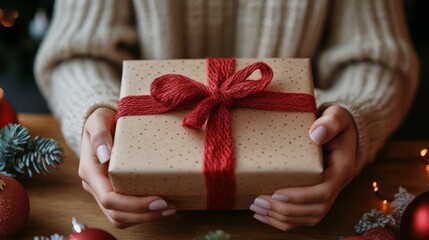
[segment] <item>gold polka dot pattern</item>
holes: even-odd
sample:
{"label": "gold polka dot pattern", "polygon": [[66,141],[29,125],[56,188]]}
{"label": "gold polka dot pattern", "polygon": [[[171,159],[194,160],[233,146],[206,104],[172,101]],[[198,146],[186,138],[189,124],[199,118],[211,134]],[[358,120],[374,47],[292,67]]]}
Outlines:
{"label": "gold polka dot pattern", "polygon": [[[205,209],[205,199],[206,191],[203,173],[204,129],[200,130],[184,129],[181,124],[183,118],[189,111],[176,111],[162,114],[139,116],[129,116],[120,118],[117,123],[109,171],[115,191],[135,195],[159,195],[175,203],[179,210]],[[320,182],[323,170],[321,149],[309,139],[308,130],[315,118],[312,113],[267,111],[251,109],[232,109],[231,115],[234,143],[234,153],[236,160],[236,177],[237,189],[234,209],[247,209],[258,195],[270,194],[281,187],[310,185]],[[155,61],[145,60],[125,61],[122,78],[121,97],[129,95],[148,95],[150,91],[150,83],[157,77],[167,73],[182,74],[192,79],[206,84],[206,63],[204,59],[198,60],[169,60]],[[262,61],[270,65],[274,73],[274,78],[266,90],[313,94],[310,64],[308,59],[236,59],[236,70],[255,62]],[[255,72],[249,79],[257,79],[259,72]]]}

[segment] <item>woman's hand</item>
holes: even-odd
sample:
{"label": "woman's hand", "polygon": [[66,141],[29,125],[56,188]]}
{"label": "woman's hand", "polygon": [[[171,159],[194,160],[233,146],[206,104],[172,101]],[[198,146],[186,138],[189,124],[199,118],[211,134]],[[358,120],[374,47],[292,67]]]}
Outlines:
{"label": "woman's hand", "polygon": [[176,211],[173,205],[168,205],[166,201],[157,196],[150,196],[146,197],[125,195],[114,192],[108,176],[108,165],[107,163],[109,159],[113,141],[112,136],[115,126],[114,120],[115,112],[106,108],[99,108],[90,115],[85,124],[82,141],[79,169],[79,175],[82,180],[83,188],[88,192],[93,195],[99,206],[112,224],[119,228],[126,228],[140,223],[147,222],[164,216],[173,215]]}
{"label": "woman's hand", "polygon": [[346,110],[338,106],[330,106],[323,112],[322,116],[314,122],[309,131],[311,139],[316,143],[324,145],[324,156],[325,166],[323,182],[313,186],[288,188],[280,189],[272,195],[263,195],[256,198],[250,209],[255,212],[254,217],[258,220],[284,231],[300,226],[313,226],[319,223],[331,207],[340,191],[351,182],[354,176],[355,160],[355,155],[357,143],[357,133],[352,118]]}

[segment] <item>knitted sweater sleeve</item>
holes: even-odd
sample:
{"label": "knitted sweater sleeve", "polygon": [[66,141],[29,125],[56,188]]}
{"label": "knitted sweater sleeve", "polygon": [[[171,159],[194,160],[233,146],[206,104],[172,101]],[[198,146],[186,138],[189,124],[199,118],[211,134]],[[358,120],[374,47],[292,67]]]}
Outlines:
{"label": "knitted sweater sleeve", "polygon": [[55,3],[54,14],[50,28],[38,52],[35,63],[35,73],[37,83],[56,117],[60,119],[63,134],[68,143],[77,154],[80,150],[80,145],[82,129],[87,117],[98,107],[104,107],[115,109],[118,101],[122,60],[135,58],[137,40],[134,23],[130,11],[130,2],[122,0],[94,0],[88,1],[60,0]]}
{"label": "knitted sweater sleeve", "polygon": [[348,110],[352,117],[358,133],[358,144],[356,162],[356,173],[360,172],[364,165],[375,159],[377,152],[389,137],[400,125],[412,103],[418,83],[419,66],[406,29],[402,1],[380,0],[375,1],[369,0],[338,0],[332,10],[326,42],[323,46],[316,63],[317,73],[317,79],[321,85],[321,90],[316,91],[318,106],[322,110],[331,105],[339,105]]}

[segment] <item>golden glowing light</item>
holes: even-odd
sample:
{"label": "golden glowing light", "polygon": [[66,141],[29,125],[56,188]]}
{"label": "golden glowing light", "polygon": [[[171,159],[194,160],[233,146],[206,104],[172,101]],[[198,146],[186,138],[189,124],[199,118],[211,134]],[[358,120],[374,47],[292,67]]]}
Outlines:
{"label": "golden glowing light", "polygon": [[4,10],[0,9],[0,24],[5,27],[11,27],[15,24],[16,20],[19,16],[19,12],[13,9],[11,10]]}
{"label": "golden glowing light", "polygon": [[387,200],[383,200],[382,204],[383,202],[383,205],[387,205],[388,201]]}
{"label": "golden glowing light", "polygon": [[427,164],[425,168],[428,173],[429,171],[429,164]]}
{"label": "golden glowing light", "polygon": [[423,148],[420,152],[420,156],[422,157],[425,157],[428,152],[428,150],[426,147],[424,150]]}
{"label": "golden glowing light", "polygon": [[375,180],[372,184],[374,192],[377,192],[379,190],[378,185],[376,181]]}

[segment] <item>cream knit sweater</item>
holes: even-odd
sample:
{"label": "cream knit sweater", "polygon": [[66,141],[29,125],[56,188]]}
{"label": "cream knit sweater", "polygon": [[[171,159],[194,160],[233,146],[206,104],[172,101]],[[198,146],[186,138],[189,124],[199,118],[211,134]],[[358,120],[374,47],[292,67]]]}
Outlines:
{"label": "cream knit sweater", "polygon": [[400,124],[411,105],[418,81],[419,66],[406,29],[402,1],[388,0],[340,0],[336,2],[327,0],[106,0],[57,0],[51,26],[37,56],[35,70],[38,84],[56,116],[60,119],[64,135],[71,147],[78,153],[83,125],[86,119],[96,108],[105,107],[116,109],[119,93],[122,59],[155,59],[221,57],[227,56],[246,57],[302,57],[311,58],[314,66],[317,104],[322,109],[335,103],[350,111],[358,131],[357,172],[368,162],[374,159],[377,152],[389,136]]}

